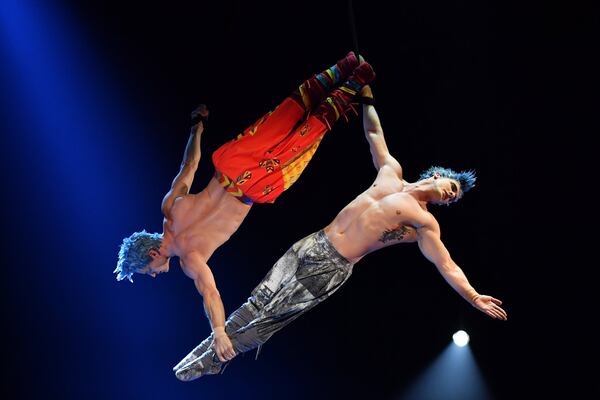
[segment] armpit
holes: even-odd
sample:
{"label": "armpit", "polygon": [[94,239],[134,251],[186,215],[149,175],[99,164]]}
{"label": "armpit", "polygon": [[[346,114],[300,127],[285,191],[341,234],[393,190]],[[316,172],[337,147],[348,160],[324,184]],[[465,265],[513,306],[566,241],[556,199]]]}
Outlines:
{"label": "armpit", "polygon": [[378,240],[384,243],[391,241],[403,241],[415,240],[416,236],[416,232],[415,228],[405,225],[397,225],[399,226],[390,229],[386,229],[382,234]]}

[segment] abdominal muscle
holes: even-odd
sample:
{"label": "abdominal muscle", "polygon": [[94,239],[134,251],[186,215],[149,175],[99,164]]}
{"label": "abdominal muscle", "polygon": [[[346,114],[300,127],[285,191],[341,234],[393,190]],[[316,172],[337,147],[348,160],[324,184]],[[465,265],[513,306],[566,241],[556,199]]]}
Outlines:
{"label": "abdominal muscle", "polygon": [[[403,205],[402,199],[393,198],[389,196],[376,200],[368,196],[362,199],[358,198],[350,204],[325,228],[325,232],[333,245],[340,254],[352,262],[356,262],[366,255],[381,248],[398,243],[411,242],[416,240],[416,229],[406,223],[406,216],[396,211]],[[390,195],[396,197],[398,195]]]}

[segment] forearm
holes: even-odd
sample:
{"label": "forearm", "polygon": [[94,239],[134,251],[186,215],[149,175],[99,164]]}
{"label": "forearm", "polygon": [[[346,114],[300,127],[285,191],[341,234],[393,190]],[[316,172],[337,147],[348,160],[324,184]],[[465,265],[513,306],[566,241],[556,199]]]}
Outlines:
{"label": "forearm", "polygon": [[[363,126],[366,134],[370,132],[384,133],[381,126],[380,120],[374,106],[369,104],[363,104]],[[371,98],[372,100],[373,96],[372,91],[369,85],[365,85],[361,90],[360,95],[362,97]]]}
{"label": "forearm", "polygon": [[391,167],[401,178],[402,174],[402,169],[400,164],[390,153],[385,140],[384,133],[381,127],[375,108],[371,105],[363,105],[363,123],[366,137],[369,144],[373,162],[374,165],[377,170],[381,169],[384,165]]}
{"label": "forearm", "polygon": [[216,334],[224,332],[225,320],[225,313],[223,304],[218,291],[214,291],[209,294],[203,294],[204,306],[205,312],[209,320],[211,327],[212,331]]}
{"label": "forearm", "polygon": [[445,267],[443,266],[438,268],[444,278],[451,287],[468,302],[472,304],[479,294],[477,292],[470,284],[467,278],[462,270],[457,264],[452,263]]}
{"label": "forearm", "polygon": [[215,287],[206,294],[206,289],[203,294],[205,311],[210,322],[213,333],[213,341],[212,345],[220,361],[224,362],[232,359],[236,354],[231,341],[225,330],[225,317],[224,308],[219,294]]}
{"label": "forearm", "polygon": [[183,159],[182,164],[187,165],[197,165],[200,159],[201,155],[200,143],[203,130],[203,121],[192,127],[192,128],[185,150]]}
{"label": "forearm", "polygon": [[[402,175],[402,169],[399,163],[390,153],[385,140],[384,134],[378,114],[374,106],[370,104],[363,104],[363,126],[366,138],[369,144],[373,162],[376,169],[379,170],[382,166],[387,165],[391,167],[401,178]],[[372,92],[369,86],[367,85],[362,88],[361,93],[361,97],[372,98]]]}
{"label": "forearm", "polygon": [[386,161],[386,157],[389,153],[385,140],[382,128],[380,123],[379,118],[374,106],[365,104],[363,106],[363,126],[365,135],[370,147],[370,150],[375,167],[379,170]]}

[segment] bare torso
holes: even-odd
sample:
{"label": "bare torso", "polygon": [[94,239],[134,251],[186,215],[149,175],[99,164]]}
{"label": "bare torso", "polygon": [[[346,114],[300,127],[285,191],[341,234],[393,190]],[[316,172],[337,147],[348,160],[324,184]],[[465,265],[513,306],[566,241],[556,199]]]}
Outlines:
{"label": "bare torso", "polygon": [[380,170],[376,179],[369,189],[362,193],[344,208],[325,229],[326,234],[339,253],[352,262],[356,262],[367,254],[381,248],[398,243],[413,242],[417,240],[417,230],[430,215],[411,194],[405,191],[405,184],[390,167],[383,166]]}
{"label": "bare torso", "polygon": [[212,178],[206,188],[197,194],[189,194],[176,198],[170,210],[169,215],[164,222],[164,233],[170,237],[171,243],[171,250],[173,254],[182,258],[191,252],[196,252],[206,262],[217,248],[227,241],[231,236],[237,230],[252,207],[241,202],[224,190],[215,178]]}

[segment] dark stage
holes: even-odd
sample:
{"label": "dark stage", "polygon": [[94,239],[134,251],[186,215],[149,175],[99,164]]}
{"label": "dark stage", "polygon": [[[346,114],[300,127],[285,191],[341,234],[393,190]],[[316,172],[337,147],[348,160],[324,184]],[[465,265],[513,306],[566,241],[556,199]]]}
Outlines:
{"label": "dark stage", "polygon": [[[211,332],[199,294],[173,259],[170,273],[154,278],[138,275],[133,283],[116,281],[113,272],[121,239],[137,230],[162,231],[161,201],[178,171],[189,132],[189,114],[196,104],[206,102],[212,114],[202,140],[202,158],[191,193],[201,190],[213,174],[210,154],[276,105],[303,80],[329,66],[354,48],[346,1],[316,2],[174,1],[145,3],[5,0],[0,7],[0,81],[4,146],[2,152],[4,219],[3,338],[5,372],[2,387],[5,399],[407,399],[488,399],[542,398],[565,391],[573,399],[585,384],[572,385],[567,376],[577,369],[556,341],[568,320],[578,321],[562,299],[575,296],[549,280],[563,264],[559,238],[570,228],[541,224],[553,207],[547,199],[532,202],[523,199],[541,186],[555,192],[562,173],[542,174],[556,168],[557,140],[549,133],[567,128],[563,105],[555,101],[566,88],[567,58],[579,52],[570,39],[587,29],[556,6],[483,1],[376,2],[353,1],[359,49],[378,75],[372,86],[390,152],[402,163],[406,180],[413,182],[431,164],[478,171],[477,186],[455,205],[429,208],[442,226],[442,239],[477,291],[502,299],[509,316],[507,323],[492,319],[470,306],[453,290],[413,244],[393,246],[368,255],[355,266],[353,276],[339,292],[270,339],[255,361],[255,351],[236,358],[222,374],[185,383],[177,380],[170,369]],[[240,306],[271,266],[294,242],[328,224],[344,206],[371,184],[376,174],[358,116],[341,122],[327,135],[301,179],[274,204],[256,204],[238,231],[209,260],[227,312]],[[467,361],[435,364],[451,345],[451,335],[460,328],[471,334]],[[576,159],[569,143],[562,142],[559,149]]]}

